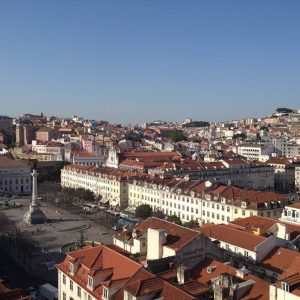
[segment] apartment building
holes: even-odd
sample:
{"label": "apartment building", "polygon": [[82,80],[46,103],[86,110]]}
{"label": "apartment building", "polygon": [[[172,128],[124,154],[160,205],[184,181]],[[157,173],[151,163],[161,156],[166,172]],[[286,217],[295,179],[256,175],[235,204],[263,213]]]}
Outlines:
{"label": "apartment building", "polygon": [[18,160],[14,160],[9,158],[5,156],[0,156],[0,193],[3,194],[15,194],[13,195],[30,194],[31,192],[31,179],[30,166],[23,162]]}
{"label": "apartment building", "polygon": [[147,204],[151,206],[154,211],[157,210],[163,211],[166,215],[177,215],[184,223],[195,219],[200,223],[227,223],[240,218],[256,215],[275,218],[279,218],[283,209],[287,202],[286,196],[277,193],[258,191],[220,184],[213,184],[208,181],[191,181],[180,178],[163,179],[158,177],[150,178],[136,179],[128,183],[128,206],[135,207],[141,204]]}
{"label": "apartment building", "polygon": [[58,138],[58,133],[55,129],[45,126],[43,126],[37,130],[36,133],[36,140],[41,142],[45,142],[53,140]]}
{"label": "apartment building", "polygon": [[104,155],[101,153],[93,153],[85,151],[73,151],[75,152],[71,153],[72,157],[72,163],[75,164],[86,166],[99,166],[104,164],[106,159]]}
{"label": "apartment building", "polygon": [[96,194],[102,196],[102,201],[112,206],[116,207],[120,207],[124,208],[128,206],[128,186],[127,184],[128,180],[133,178],[137,175],[135,173],[117,170],[113,168],[103,167],[90,166],[74,165],[69,165],[64,167],[61,172],[61,184],[63,187],[78,188],[82,188],[90,190]]}
{"label": "apartment building", "polygon": [[274,188],[274,168],[265,163],[257,162],[250,162],[246,160],[238,159],[224,159],[214,162],[197,162],[189,159],[170,164],[163,164],[159,167],[152,169],[147,173],[155,174],[159,174],[165,177],[179,176],[183,177],[188,175],[190,179],[197,180],[208,180],[214,182],[221,182],[226,184],[230,183],[241,187],[245,187],[254,189],[271,190]]}
{"label": "apartment building", "polygon": [[242,230],[255,234],[266,236],[273,235],[277,237],[286,241],[290,244],[290,249],[300,250],[300,225],[293,224],[278,220],[259,216],[250,216],[252,217],[241,218],[234,221],[230,223]]}
{"label": "apartment building", "polygon": [[114,236],[114,245],[115,245],[133,254],[138,254],[146,257],[147,260],[157,260],[169,257],[175,257],[175,262],[177,265],[182,264],[187,268],[191,268],[204,259],[208,253],[217,256],[218,248],[207,238],[198,232],[158,218],[152,217],[137,225],[131,230],[126,230]]}
{"label": "apartment building", "polygon": [[63,161],[64,159],[64,153],[65,147],[63,144],[56,142],[53,141],[43,142],[32,141],[32,151],[36,152],[38,154],[44,155],[48,155],[50,156],[52,161]]}
{"label": "apartment building", "polygon": [[142,204],[147,204],[151,206],[154,211],[161,211],[167,215],[176,215],[184,222],[195,220],[201,224],[212,222],[217,224],[230,222],[238,218],[256,215],[277,218],[281,215],[282,210],[287,201],[286,197],[276,193],[251,190],[217,183],[213,184],[208,181],[191,181],[186,178],[177,177],[169,178],[164,178],[157,176],[150,177],[145,174],[121,170],[113,168],[73,165],[69,165],[62,170],[61,177],[61,182],[62,186],[77,188],[81,187],[92,191],[96,194],[102,196],[110,205],[117,206],[134,208]]}
{"label": "apartment building", "polygon": [[234,265],[238,265],[247,262],[250,264],[255,264],[259,263],[277,246],[281,246],[285,244],[285,241],[277,238],[277,237],[272,235],[268,237],[263,236],[254,234],[249,232],[238,229],[231,225],[218,224],[218,225],[213,224],[209,224],[201,227],[197,230],[209,238],[213,241],[218,241],[219,248],[224,250],[224,258],[231,259]]}
{"label": "apartment building", "polygon": [[244,144],[239,146],[238,147],[238,154],[244,157],[245,157],[249,160],[257,160],[263,162],[267,161],[272,153],[273,151],[273,147],[270,143],[270,145],[266,144],[262,145],[256,144]]}
{"label": "apartment building", "polygon": [[298,202],[293,204],[285,206],[280,219],[281,221],[291,223],[296,225],[300,225],[300,202]]}
{"label": "apartment building", "polygon": [[130,300],[134,299],[139,300],[147,299],[152,300],[158,299],[173,300],[206,300],[213,291],[210,287],[199,283],[195,280],[188,282],[191,284],[189,288],[184,284],[184,271],[179,267],[171,272],[176,276],[170,281],[161,274],[157,275],[147,269],[147,266],[135,261],[128,256],[128,252],[121,251],[119,247],[100,245],[102,246],[90,247],[68,253],[64,261],[57,265],[58,273],[58,300]]}
{"label": "apartment building", "polygon": [[267,162],[270,166],[274,167],[274,188],[281,191],[288,192],[294,191],[295,187],[295,165],[290,162],[291,161],[284,157],[271,157]]}
{"label": "apartment building", "polygon": [[272,140],[275,152],[279,154],[280,156],[291,157],[300,155],[300,145],[295,143],[290,142],[287,138],[285,138],[281,137],[283,138],[276,138]]}

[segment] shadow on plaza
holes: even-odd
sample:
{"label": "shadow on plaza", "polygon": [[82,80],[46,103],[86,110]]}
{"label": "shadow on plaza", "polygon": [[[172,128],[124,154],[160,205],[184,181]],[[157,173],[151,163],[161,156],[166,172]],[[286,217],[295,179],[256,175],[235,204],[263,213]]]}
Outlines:
{"label": "shadow on plaza", "polygon": [[[30,232],[21,232],[16,226],[14,222],[10,220],[0,211],[0,226],[1,230],[0,237],[0,251],[1,255],[0,264],[0,278],[5,280],[11,287],[15,287],[26,288],[30,286],[36,286],[48,282],[56,286],[57,286],[57,272],[54,265],[54,263],[62,262],[66,254],[58,252],[53,252],[49,253],[47,248],[42,248],[38,241],[33,240]],[[49,266],[53,266],[50,269]]]}

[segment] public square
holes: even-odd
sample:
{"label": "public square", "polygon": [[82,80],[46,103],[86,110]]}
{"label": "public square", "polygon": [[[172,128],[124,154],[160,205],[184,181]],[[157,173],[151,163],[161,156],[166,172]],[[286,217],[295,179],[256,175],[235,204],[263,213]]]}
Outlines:
{"label": "public square", "polygon": [[[31,197],[21,197],[23,198],[11,199],[10,201],[21,205],[14,208],[11,204],[11,208],[0,210],[5,214],[9,220],[13,222],[22,235],[31,239],[39,244],[40,251],[31,254],[32,258],[30,268],[25,267],[29,273],[30,273],[46,282],[56,283],[57,273],[55,268],[55,264],[63,260],[65,255],[61,250],[61,247],[69,243],[78,242],[81,235],[87,241],[92,241],[100,243],[112,243],[113,230],[109,227],[100,225],[99,218],[105,216],[105,211],[97,215],[97,223],[94,216],[84,215],[80,208],[75,213],[48,203],[41,202],[41,208],[46,215],[48,220],[45,224],[33,225],[26,224],[23,220],[23,216],[29,207]],[[23,262],[19,261],[20,265]]]}

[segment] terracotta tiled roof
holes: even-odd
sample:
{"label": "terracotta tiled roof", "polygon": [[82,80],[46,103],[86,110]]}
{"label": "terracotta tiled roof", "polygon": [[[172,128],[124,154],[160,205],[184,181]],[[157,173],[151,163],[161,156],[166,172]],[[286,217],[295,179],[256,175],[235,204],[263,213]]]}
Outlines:
{"label": "terracotta tiled roof", "polygon": [[73,154],[74,157],[95,157],[93,158],[100,157],[104,157],[103,154],[97,153],[93,153],[86,151],[74,151]]}
{"label": "terracotta tiled roof", "polygon": [[170,284],[162,279],[154,275],[148,271],[144,269],[139,269],[127,282],[123,288],[128,291],[131,295],[136,296],[145,296],[148,294],[155,294],[156,299],[161,297],[166,300],[193,300],[197,299],[182,287],[178,286],[178,287]]}
{"label": "terracotta tiled roof", "polygon": [[[106,246],[97,246],[95,247],[89,247],[76,251],[68,253],[65,259],[62,263],[57,265],[57,268],[66,274],[81,286],[82,288],[87,289],[88,275],[93,276],[101,276],[107,287],[111,283],[106,281],[113,281],[112,284],[119,284],[124,283],[126,278],[127,279],[143,266]],[[79,267],[77,271],[74,275],[70,275],[69,268],[70,262],[79,263]],[[102,286],[101,284],[95,288],[92,293],[98,299],[102,294]]]}
{"label": "terracotta tiled roof", "polygon": [[118,169],[108,167],[100,166],[102,167],[90,166],[85,166],[76,164],[72,164],[64,167],[65,170],[69,170],[77,172],[85,172],[98,176],[96,175],[104,174],[110,176],[115,176],[120,178],[135,177],[133,176],[142,177],[146,174],[142,173],[139,173],[130,171],[126,171]]}
{"label": "terracotta tiled roof", "polygon": [[287,274],[285,275],[293,274],[296,269],[300,270],[300,253],[283,248],[279,247],[277,247],[272,251],[267,256],[261,263],[261,265],[267,269],[269,269],[279,274]]}
{"label": "terracotta tiled roof", "polygon": [[179,152],[175,151],[156,152],[152,151],[147,152],[129,151],[131,152],[123,152],[122,155],[125,158],[130,159],[134,159],[147,160],[160,161],[168,159],[171,160],[178,159],[182,157],[182,156]]}
{"label": "terracotta tiled roof", "polygon": [[[232,199],[236,200],[253,202],[258,203],[282,201],[287,199],[288,198],[284,195],[278,193],[272,192],[270,192],[258,191],[250,189],[246,189],[235,186],[225,186],[220,192],[219,190],[219,195],[227,199]],[[216,190],[211,193],[217,194]]]}
{"label": "terracotta tiled roof", "polygon": [[255,251],[256,247],[260,244],[266,239],[265,237],[257,236],[247,232],[228,226],[220,224],[218,225],[214,225],[210,225],[212,226],[200,227],[197,230],[202,233],[208,237],[212,239],[221,241],[228,244],[235,245],[244,249]]}
{"label": "terracotta tiled roof", "polygon": [[191,281],[186,282],[183,284],[178,285],[178,287],[186,291],[187,292],[196,296],[199,296],[207,293],[212,289],[207,285],[202,284],[195,280],[189,280]]}
{"label": "terracotta tiled roof", "polygon": [[299,202],[286,206],[292,208],[300,209],[300,202]]}
{"label": "terracotta tiled roof", "polygon": [[290,235],[290,239],[291,241],[298,237],[300,234],[300,225],[296,225],[277,220],[259,216],[251,216],[249,217],[237,219],[231,222],[230,224],[236,225],[244,229],[242,230],[246,230],[248,226],[259,227],[265,232],[267,232],[273,226],[277,223],[281,224],[287,227],[288,231]]}
{"label": "terracotta tiled roof", "polygon": [[[180,250],[186,245],[192,241],[193,239],[199,235],[199,232],[191,229],[186,228],[170,222],[153,217],[151,217],[145,221],[136,225],[134,228],[138,231],[140,236],[147,233],[148,228],[157,229],[164,229],[167,234],[166,242],[164,245],[176,251]],[[122,240],[124,237],[124,233],[115,236],[116,239]],[[131,235],[131,232],[126,232],[125,234]]]}
{"label": "terracotta tiled roof", "polygon": [[[269,300],[269,283],[261,279],[249,274],[244,276],[244,278],[242,279],[236,277],[237,269],[234,268],[226,264],[207,258],[193,269],[191,272],[191,275],[194,280],[196,280],[202,284],[209,284],[212,279],[216,278],[222,274],[228,274],[232,276],[232,280],[239,282],[250,280],[253,280],[255,283],[245,295],[239,299],[244,300],[251,300],[255,299],[264,300]],[[211,267],[211,271],[207,272],[207,267]]]}
{"label": "terracotta tiled roof", "polygon": [[280,164],[289,165],[291,164],[290,160],[289,160],[285,157],[270,157],[269,160],[266,161],[266,163],[271,164]]}
{"label": "terracotta tiled roof", "polygon": [[172,299],[181,300],[196,300],[197,298],[189,294],[188,292],[176,287],[165,281],[163,283],[163,287],[161,292],[160,295],[161,298],[167,300],[174,300]]}
{"label": "terracotta tiled roof", "polygon": [[11,159],[6,156],[0,156],[0,168],[9,168],[20,167],[24,167],[28,166],[27,163],[23,162],[23,161]]}

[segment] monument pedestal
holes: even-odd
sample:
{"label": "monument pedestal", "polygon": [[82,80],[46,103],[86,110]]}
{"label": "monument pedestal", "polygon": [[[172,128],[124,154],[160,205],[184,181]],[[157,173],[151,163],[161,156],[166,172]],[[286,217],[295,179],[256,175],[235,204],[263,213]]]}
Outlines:
{"label": "monument pedestal", "polygon": [[29,209],[24,216],[24,222],[28,224],[42,224],[46,222],[46,217],[43,211],[38,207],[30,205],[30,207]]}

